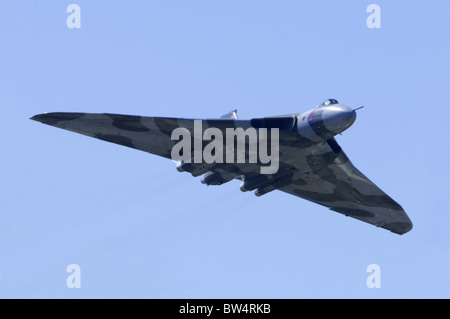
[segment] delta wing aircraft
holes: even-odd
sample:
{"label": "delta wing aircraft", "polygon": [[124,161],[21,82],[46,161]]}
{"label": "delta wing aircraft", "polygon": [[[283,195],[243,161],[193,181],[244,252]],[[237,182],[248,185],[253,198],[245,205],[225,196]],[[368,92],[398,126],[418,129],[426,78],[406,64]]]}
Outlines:
{"label": "delta wing aircraft", "polygon": [[[402,207],[367,178],[353,165],[333,137],[350,127],[356,119],[356,110],[341,104],[335,99],[328,99],[319,106],[302,113],[245,120],[239,119],[235,110],[219,118],[199,120],[179,118],[135,116],[130,115],[82,113],[47,113],[36,115],[30,119],[46,124],[143,151],[177,161],[177,171],[191,173],[194,177],[203,175],[201,182],[207,185],[220,185],[235,179],[242,181],[241,191],[253,191],[257,197],[274,190],[279,190],[324,206],[334,211],[391,231],[400,235],[412,230],[412,223]],[[237,144],[238,150],[232,149]]]}

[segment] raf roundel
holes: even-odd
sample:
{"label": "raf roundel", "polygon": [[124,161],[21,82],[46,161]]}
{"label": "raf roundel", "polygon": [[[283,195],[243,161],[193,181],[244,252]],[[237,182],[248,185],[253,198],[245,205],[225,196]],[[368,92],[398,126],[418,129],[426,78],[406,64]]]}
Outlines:
{"label": "raf roundel", "polygon": [[308,123],[311,124],[312,124],[312,123],[314,119],[314,115],[315,117],[314,112],[311,112],[309,116],[308,117]]}

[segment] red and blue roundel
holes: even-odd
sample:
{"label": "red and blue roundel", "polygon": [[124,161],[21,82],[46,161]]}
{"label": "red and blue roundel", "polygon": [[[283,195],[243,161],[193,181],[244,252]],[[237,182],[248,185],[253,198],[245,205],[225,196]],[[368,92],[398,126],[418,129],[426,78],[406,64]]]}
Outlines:
{"label": "red and blue roundel", "polygon": [[313,123],[315,115],[314,112],[311,112],[309,116],[308,117],[308,123],[311,124]]}

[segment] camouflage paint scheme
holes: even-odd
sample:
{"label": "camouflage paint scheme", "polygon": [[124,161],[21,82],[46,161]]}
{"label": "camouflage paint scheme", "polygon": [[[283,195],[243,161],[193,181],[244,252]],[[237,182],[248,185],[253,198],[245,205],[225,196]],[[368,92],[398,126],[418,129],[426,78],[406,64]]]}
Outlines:
{"label": "camouflage paint scheme", "polygon": [[[350,161],[336,141],[334,136],[351,126],[356,118],[355,111],[330,98],[317,107],[302,113],[246,120],[238,119],[235,110],[217,119],[208,119],[202,120],[203,131],[210,127],[219,128],[225,137],[225,128],[279,128],[279,168],[276,174],[260,175],[260,163],[182,163],[177,166],[177,170],[190,172],[194,176],[203,175],[202,183],[209,185],[219,185],[234,179],[242,180],[241,191],[255,191],[255,195],[260,196],[276,189],[322,205],[329,209],[391,231],[398,234],[404,234],[412,229],[412,223],[402,207],[380,189],[359,171]],[[171,139],[172,130],[179,127],[187,128],[194,138],[194,119],[138,116],[111,114],[75,113],[45,113],[34,116],[30,119],[46,124],[143,151],[170,159],[172,147],[179,141]],[[203,147],[208,143],[203,141]]]}

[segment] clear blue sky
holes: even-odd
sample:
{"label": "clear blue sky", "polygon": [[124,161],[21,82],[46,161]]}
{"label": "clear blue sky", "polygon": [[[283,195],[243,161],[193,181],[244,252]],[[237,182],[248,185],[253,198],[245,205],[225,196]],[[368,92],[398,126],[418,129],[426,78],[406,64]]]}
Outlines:
{"label": "clear blue sky", "polygon": [[[450,298],[449,88],[450,84],[449,2],[445,1],[196,1],[0,1],[0,106],[1,110],[0,215],[0,298],[444,298]],[[48,126],[29,120],[35,114],[54,111],[103,112],[140,115],[202,118],[219,116],[237,107],[241,119],[301,112],[331,97],[353,108],[365,104],[353,126],[336,139],[357,168],[403,206],[415,225],[412,231],[403,237],[327,210],[322,206],[276,191],[259,198],[240,191],[238,180],[219,187],[207,187],[188,174],[177,172],[172,161]],[[73,2],[81,7],[81,29],[68,29],[66,7]],[[381,7],[381,29],[368,29],[366,7],[373,2]],[[381,270],[381,288],[368,289],[366,266],[377,263]],[[68,264],[78,264],[81,269],[81,289],[66,287]]]}

